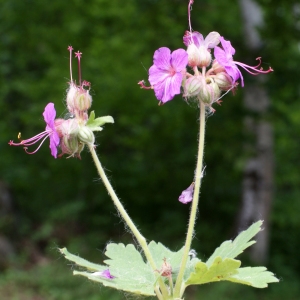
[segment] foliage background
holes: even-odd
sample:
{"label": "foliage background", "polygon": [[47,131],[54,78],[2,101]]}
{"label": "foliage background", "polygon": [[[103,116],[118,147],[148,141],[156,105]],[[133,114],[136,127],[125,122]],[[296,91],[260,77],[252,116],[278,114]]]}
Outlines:
{"label": "foliage background", "polygon": [[[1,88],[0,93],[0,149],[1,153],[0,180],[9,187],[13,196],[13,212],[0,218],[0,231],[14,244],[15,252],[0,276],[0,292],[7,299],[106,299],[109,292],[88,282],[72,277],[69,268],[56,251],[56,247],[67,246],[71,251],[101,263],[106,242],[132,242],[132,237],[125,229],[98,177],[88,152],[82,153],[82,160],[51,158],[47,144],[35,155],[26,155],[21,149],[7,146],[7,142],[21,132],[24,139],[42,131],[44,127],[42,112],[47,102],[54,102],[59,117],[66,113],[64,101],[69,77],[68,44],[83,52],[82,66],[83,78],[92,82],[93,108],[98,116],[111,115],[115,118],[115,125],[108,125],[97,137],[97,150],[113,184],[127,209],[145,236],[150,240],[160,241],[175,250],[182,246],[189,209],[177,201],[179,194],[192,182],[197,142],[198,112],[193,105],[188,105],[179,97],[160,108],[152,92],[138,89],[137,81],[147,78],[147,69],[151,66],[153,53],[158,47],[167,46],[173,50],[182,46],[182,36],[187,27],[187,1],[181,0],[110,0],[70,1],[0,0],[0,61]],[[269,117],[275,129],[276,185],[272,214],[269,267],[283,282],[260,292],[249,288],[223,284],[212,285],[189,291],[196,298],[204,294],[207,299],[238,299],[240,295],[249,299],[296,299],[300,296],[299,279],[300,265],[298,257],[300,224],[298,213],[300,208],[299,145],[300,111],[299,104],[299,7],[295,1],[260,0],[265,16],[265,28],[260,32],[265,42],[260,55],[275,70],[266,82],[272,101]],[[235,96],[227,95],[222,105],[207,123],[205,162],[207,166],[202,188],[196,237],[193,246],[201,257],[206,258],[223,240],[233,238],[238,230],[235,225],[241,198],[242,169],[249,154],[244,149],[245,142],[252,139],[244,132],[243,117],[246,112],[242,104],[243,92],[240,88]],[[237,52],[235,59],[241,61],[249,60],[242,29],[242,19],[237,1],[229,2],[196,0],[193,6],[192,17],[193,28],[206,35],[211,31],[217,31],[232,42]],[[123,294],[109,294],[110,299],[123,299]],[[77,69],[74,62],[73,77]]]}

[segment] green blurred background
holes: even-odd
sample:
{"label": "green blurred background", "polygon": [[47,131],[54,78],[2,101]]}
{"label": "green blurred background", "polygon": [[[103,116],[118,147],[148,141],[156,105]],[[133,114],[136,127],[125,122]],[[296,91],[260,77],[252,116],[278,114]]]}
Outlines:
{"label": "green blurred background", "polygon": [[[0,101],[1,162],[0,167],[0,237],[5,251],[0,261],[0,298],[6,300],[51,299],[125,299],[125,294],[104,289],[98,285],[71,275],[71,267],[59,254],[56,248],[66,246],[72,252],[99,263],[104,259],[105,246],[109,241],[131,243],[132,237],[118,216],[97,174],[88,151],[82,152],[82,160],[51,157],[47,142],[35,155],[26,155],[21,148],[9,147],[7,143],[21,132],[24,139],[44,130],[43,109],[48,102],[54,102],[59,117],[67,113],[64,101],[70,76],[67,46],[71,45],[83,53],[82,62],[83,79],[92,82],[93,108],[98,116],[112,115],[116,124],[105,126],[105,130],[97,135],[97,151],[118,194],[134,221],[149,240],[160,241],[175,251],[183,245],[190,205],[183,205],[177,201],[179,195],[193,180],[197,143],[198,109],[185,103],[180,96],[163,106],[159,106],[153,92],[140,89],[136,82],[142,79],[147,80],[147,70],[151,65],[154,51],[162,45],[174,49],[182,47],[183,32],[188,29],[186,0],[92,0],[86,1],[0,0],[0,74],[1,78]],[[264,84],[271,98],[271,106],[266,117],[274,128],[275,190],[271,215],[270,251],[267,265],[282,281],[263,290],[255,290],[249,287],[225,283],[202,286],[188,291],[187,299],[300,299],[300,261],[299,257],[300,209],[299,143],[300,123],[299,85],[300,71],[299,34],[300,10],[296,0],[260,0],[266,26],[259,32],[264,43],[259,55],[275,70]],[[201,194],[199,217],[193,246],[201,258],[206,259],[223,240],[233,238],[238,230],[235,226],[241,200],[244,163],[251,154],[245,151],[244,143],[251,143],[252,138],[245,130],[243,121],[247,111],[243,104],[243,91],[240,87],[235,96],[228,94],[217,111],[207,122],[205,161],[207,167]],[[250,59],[242,28],[243,21],[238,1],[196,0],[193,6],[192,17],[193,28],[206,35],[211,31],[216,31],[231,41],[237,52],[235,58],[238,62]],[[244,262],[254,265],[246,254]],[[72,76],[77,76],[76,63]],[[246,86],[250,77],[245,75]]]}

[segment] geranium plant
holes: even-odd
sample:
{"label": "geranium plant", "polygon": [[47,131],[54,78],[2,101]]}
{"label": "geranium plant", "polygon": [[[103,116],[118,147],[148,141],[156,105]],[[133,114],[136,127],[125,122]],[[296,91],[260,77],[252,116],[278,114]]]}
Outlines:
{"label": "geranium plant", "polygon": [[[206,261],[202,261],[191,248],[196,220],[203,166],[204,141],[206,120],[209,115],[213,116],[215,103],[220,104],[222,97],[238,88],[239,82],[244,86],[244,80],[239,66],[253,75],[272,72],[271,68],[264,70],[260,67],[261,61],[254,67],[234,60],[235,51],[230,42],[216,32],[211,32],[204,38],[202,34],[192,30],[190,16],[192,0],[190,0],[188,6],[189,30],[183,35],[183,44],[187,47],[172,51],[166,47],[162,47],[154,52],[153,64],[149,69],[149,86],[143,80],[139,82],[140,87],[149,90],[153,89],[159,104],[163,105],[174,98],[174,96],[182,93],[184,101],[196,103],[200,113],[197,163],[193,182],[179,196],[179,201],[191,206],[187,232],[184,246],[179,251],[173,252],[159,242],[147,241],[127,213],[107,177],[96,152],[94,131],[101,131],[104,124],[115,122],[111,116],[95,117],[94,111],[89,112],[92,102],[92,98],[89,92],[91,84],[81,78],[81,61],[82,53],[76,52],[79,73],[78,84],[72,77],[72,64],[73,48],[69,45],[70,61],[70,80],[66,98],[67,116],[63,118],[56,118],[56,112],[53,103],[48,103],[43,114],[46,125],[45,131],[31,138],[23,140],[20,133],[18,142],[10,141],[10,146],[23,146],[27,154],[34,154],[49,136],[51,155],[55,158],[64,156],[80,158],[80,153],[87,147],[92,156],[101,179],[118,211],[143,251],[142,255],[133,243],[128,245],[111,243],[107,245],[105,254],[107,258],[102,265],[92,263],[68,252],[66,248],[59,249],[65,258],[79,267],[73,274],[83,276],[102,285],[135,294],[149,296],[155,296],[159,299],[182,299],[186,288],[191,285],[199,285],[211,282],[226,281],[243,284],[258,288],[267,287],[268,283],[278,282],[277,278],[264,267],[241,267],[241,261],[235,258],[256,241],[251,240],[261,229],[263,221],[258,221],[242,232],[232,241],[224,241]],[[36,149],[32,151],[27,148],[40,141]]]}

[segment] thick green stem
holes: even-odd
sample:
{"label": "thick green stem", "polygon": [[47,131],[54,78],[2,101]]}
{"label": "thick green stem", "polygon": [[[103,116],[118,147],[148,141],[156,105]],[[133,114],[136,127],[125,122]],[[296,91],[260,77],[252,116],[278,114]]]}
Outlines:
{"label": "thick green stem", "polygon": [[177,278],[174,293],[174,298],[180,298],[185,290],[182,285],[183,281],[183,278],[191,246],[191,244],[194,232],[194,228],[198,209],[199,195],[200,188],[202,175],[203,162],[204,146],[205,122],[205,106],[200,100],[200,116],[199,139],[197,163],[195,174],[195,184],[193,197],[188,228],[184,250],[179,272]]}
{"label": "thick green stem", "polygon": [[[122,204],[118,198],[105,173],[103,168],[97,155],[93,145],[89,145],[89,149],[97,169],[100,176],[105,186],[115,205],[117,209],[132,232],[136,238],[143,250],[147,260],[152,268],[154,272],[157,268],[150,251],[147,244],[146,240],[139,231],[127,213]],[[169,298],[167,289],[161,278],[160,277],[158,281],[164,300]]]}

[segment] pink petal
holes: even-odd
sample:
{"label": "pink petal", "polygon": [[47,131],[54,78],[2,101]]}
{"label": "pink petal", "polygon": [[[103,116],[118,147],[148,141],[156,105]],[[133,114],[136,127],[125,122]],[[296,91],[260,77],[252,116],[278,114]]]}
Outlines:
{"label": "pink petal", "polygon": [[207,49],[212,49],[220,43],[220,34],[217,32],[210,32],[206,37],[204,42],[204,46],[205,45]]}
{"label": "pink petal", "polygon": [[231,41],[227,41],[222,37],[220,37],[220,41],[224,50],[227,53],[225,54],[230,54],[232,57],[235,53],[235,49],[232,46],[230,42]]}
{"label": "pink petal", "polygon": [[51,151],[51,155],[55,158],[57,158],[57,148],[59,144],[60,140],[58,133],[55,131],[53,131],[51,135],[49,137],[50,141],[50,145],[49,146]]}
{"label": "pink petal", "polygon": [[218,63],[223,66],[227,64],[228,62],[228,60],[226,54],[224,50],[217,46],[214,49],[214,55]]}
{"label": "pink petal", "polygon": [[149,81],[152,86],[156,85],[156,84],[160,83],[165,80],[166,80],[166,78],[170,76],[170,75],[169,71],[165,71],[158,68],[156,68],[158,67],[154,65],[150,67],[149,72]]}
{"label": "pink petal", "polygon": [[183,49],[178,49],[174,51],[173,52],[171,56],[171,63],[173,67],[176,72],[180,72],[185,69],[188,63],[188,56],[187,52]]}
{"label": "pink petal", "polygon": [[155,51],[153,61],[154,65],[158,68],[163,70],[167,70],[170,69],[170,64],[171,52],[169,48],[165,47],[162,47]]}
{"label": "pink petal", "polygon": [[54,120],[56,116],[56,112],[53,103],[48,103],[45,108],[44,113],[43,111],[43,116],[46,123],[53,129],[54,124]]}

